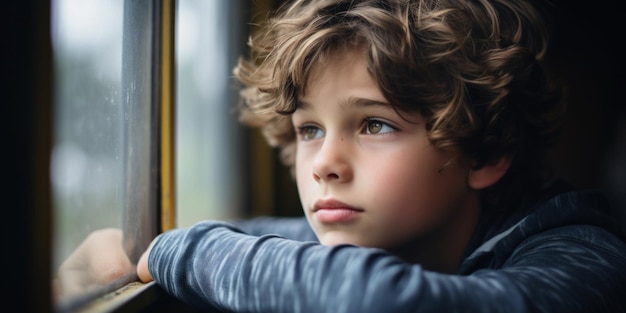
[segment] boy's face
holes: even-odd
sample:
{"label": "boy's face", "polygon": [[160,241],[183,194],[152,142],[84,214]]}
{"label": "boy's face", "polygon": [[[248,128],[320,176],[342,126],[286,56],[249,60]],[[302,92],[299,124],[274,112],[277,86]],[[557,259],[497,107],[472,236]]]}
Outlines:
{"label": "boy's face", "polygon": [[398,115],[388,103],[367,69],[367,61],[363,54],[355,52],[344,52],[328,59],[315,68],[304,94],[299,96],[299,106],[291,118],[298,136],[296,160],[296,178],[302,206],[310,224],[322,244],[333,245],[345,243],[386,249],[410,260],[414,250],[437,244],[441,249],[467,239],[456,238],[473,228],[479,207],[476,193],[468,188],[466,182],[467,169],[454,159],[453,155],[434,149],[428,140],[423,118],[417,113]]}

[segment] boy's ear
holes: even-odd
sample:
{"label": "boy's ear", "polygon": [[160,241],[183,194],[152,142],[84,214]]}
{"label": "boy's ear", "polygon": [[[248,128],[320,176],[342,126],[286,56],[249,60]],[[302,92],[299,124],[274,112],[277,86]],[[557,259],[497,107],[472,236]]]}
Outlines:
{"label": "boy's ear", "polygon": [[468,184],[472,189],[476,190],[480,190],[486,188],[495,184],[505,175],[511,164],[511,156],[506,156],[499,158],[496,162],[491,164],[487,164],[480,168],[470,170],[468,180]]}

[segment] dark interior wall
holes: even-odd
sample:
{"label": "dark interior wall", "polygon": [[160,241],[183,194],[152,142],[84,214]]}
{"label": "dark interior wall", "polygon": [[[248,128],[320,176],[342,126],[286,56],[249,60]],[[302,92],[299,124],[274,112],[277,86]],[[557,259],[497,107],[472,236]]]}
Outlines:
{"label": "dark interior wall", "polygon": [[618,25],[617,11],[603,7],[585,5],[569,1],[560,1],[554,40],[553,51],[551,56],[554,67],[554,74],[562,81],[566,88],[565,98],[568,108],[561,140],[556,149],[558,157],[554,167],[566,178],[579,187],[585,188],[601,186],[605,183],[605,166],[614,147],[618,145],[620,121],[624,123],[624,101],[618,93],[626,87],[626,82],[622,75],[624,64],[618,44],[620,33],[625,27]]}
{"label": "dark interior wall", "polygon": [[556,4],[553,50],[550,57],[553,67],[553,74],[562,81],[566,89],[565,98],[567,109],[560,139],[551,154],[551,163],[557,175],[579,189],[602,188],[608,192],[615,206],[615,213],[621,218],[622,224],[626,229],[626,157],[626,112],[623,93],[626,88],[626,81],[624,75],[624,51],[619,42],[625,37],[623,33],[625,28],[617,6],[617,1],[597,2],[558,0]]}
{"label": "dark interior wall", "polygon": [[3,2],[0,6],[0,37],[2,41],[0,52],[0,61],[2,72],[2,109],[0,127],[3,135],[2,162],[3,167],[2,176],[3,180],[2,223],[0,234],[4,271],[0,284],[0,311],[41,312],[50,312],[51,294],[49,281],[50,237],[50,193],[48,177],[51,119],[51,98],[50,79],[52,71],[49,33],[50,11],[47,1],[24,0]]}

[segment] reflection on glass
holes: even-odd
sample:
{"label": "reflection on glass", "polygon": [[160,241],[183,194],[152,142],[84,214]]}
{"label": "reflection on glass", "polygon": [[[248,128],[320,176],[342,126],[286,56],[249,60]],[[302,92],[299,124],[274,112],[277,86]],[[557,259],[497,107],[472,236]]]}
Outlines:
{"label": "reflection on glass", "polygon": [[123,137],[124,121],[121,86],[123,22],[123,0],[54,0],[52,4],[52,35],[54,62],[55,125],[51,169],[54,214],[53,229],[53,273],[86,236],[94,230],[109,227],[121,228],[122,218],[122,197],[124,161]]}
{"label": "reflection on glass", "polygon": [[243,15],[242,0],[222,1],[188,0],[179,0],[178,4],[176,41],[177,55],[177,134],[176,138],[177,198],[178,226],[187,226],[202,219],[213,218],[221,219],[235,217],[240,214],[243,203],[240,178],[243,171],[238,158],[240,141],[239,127],[234,109],[238,94],[232,83],[231,72],[240,53],[243,40],[239,35],[247,20]]}

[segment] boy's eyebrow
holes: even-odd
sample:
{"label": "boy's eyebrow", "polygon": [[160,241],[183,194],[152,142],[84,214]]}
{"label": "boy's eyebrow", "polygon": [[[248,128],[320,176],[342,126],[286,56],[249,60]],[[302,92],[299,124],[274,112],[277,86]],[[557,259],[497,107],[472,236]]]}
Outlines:
{"label": "boy's eyebrow", "polygon": [[348,103],[344,103],[340,104],[343,106],[352,103],[359,107],[378,106],[383,106],[387,107],[391,106],[388,102],[365,98],[355,97],[350,97],[347,102]]}
{"label": "boy's eyebrow", "polygon": [[[350,106],[353,105],[357,107],[382,106],[387,107],[392,106],[388,102],[365,98],[357,97],[349,97],[348,99],[340,102],[339,104],[342,109],[346,109]],[[301,110],[305,110],[309,109],[312,105],[306,101],[298,100],[296,102],[296,108]]]}

